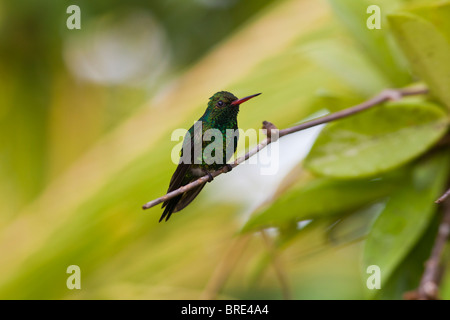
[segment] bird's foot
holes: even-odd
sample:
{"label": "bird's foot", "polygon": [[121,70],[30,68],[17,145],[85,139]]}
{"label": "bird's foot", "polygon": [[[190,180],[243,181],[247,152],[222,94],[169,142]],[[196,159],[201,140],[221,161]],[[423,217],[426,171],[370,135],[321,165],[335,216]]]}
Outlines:
{"label": "bird's foot", "polygon": [[231,172],[233,168],[231,164],[227,164],[224,166],[228,169],[224,172],[226,173]]}
{"label": "bird's foot", "polygon": [[209,178],[208,182],[210,182],[214,180],[214,178],[210,172],[206,170],[203,170],[205,174],[209,176]]}

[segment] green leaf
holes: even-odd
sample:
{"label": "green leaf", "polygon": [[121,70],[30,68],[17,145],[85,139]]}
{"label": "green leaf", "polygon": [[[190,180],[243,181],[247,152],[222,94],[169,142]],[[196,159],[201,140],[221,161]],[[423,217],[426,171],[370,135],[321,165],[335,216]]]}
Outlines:
{"label": "green leaf", "polygon": [[448,153],[441,153],[418,164],[414,169],[409,179],[405,181],[404,187],[393,194],[387,203],[385,208],[376,220],[366,240],[363,258],[363,272],[370,265],[376,265],[380,267],[382,288],[393,272],[408,254],[427,228],[437,208],[434,201],[442,191],[447,180],[450,164],[450,158]]}
{"label": "green leaf", "polygon": [[305,166],[318,174],[338,178],[351,178],[373,176],[404,164],[423,153],[439,139],[444,135],[448,125],[447,115],[437,106],[431,103],[417,100],[404,100],[378,107],[346,119],[328,125],[321,133],[305,161]]}
{"label": "green leaf", "polygon": [[333,215],[345,211],[355,209],[368,204],[372,201],[382,198],[391,192],[403,175],[399,174],[394,176],[385,177],[378,179],[365,179],[349,181],[337,180],[326,178],[322,178],[314,180],[304,185],[297,185],[273,203],[261,213],[251,218],[243,228],[243,232],[270,226],[279,226],[290,222]]}
{"label": "green leaf", "polygon": [[[352,0],[328,0],[335,14],[360,45],[364,51],[365,56],[369,58],[378,69],[382,73],[392,86],[398,87],[406,85],[410,80],[410,76],[404,66],[404,59],[399,49],[392,40],[389,28],[386,22],[386,14],[397,8],[401,3],[401,1],[395,0],[360,0],[356,1]],[[381,29],[369,29],[366,25],[369,18],[374,13],[367,13],[367,8],[372,5],[377,5],[380,9]]]}
{"label": "green leaf", "polygon": [[[408,255],[397,267],[390,277],[385,282],[381,288],[381,290],[376,290],[370,293],[374,294],[373,298],[383,300],[403,299],[405,294],[406,293],[415,290],[419,285],[424,269],[424,263],[428,258],[435,240],[436,234],[439,224],[439,218],[435,215],[427,229],[411,250]],[[365,277],[370,276],[366,274]]]}
{"label": "green leaf", "polygon": [[[392,84],[383,73],[381,69],[377,67],[367,55],[361,54],[356,45],[353,50],[349,50],[349,42],[340,40],[331,40],[319,41],[309,44],[304,47],[305,53],[303,54],[316,63],[321,68],[325,68],[330,76],[334,75],[344,84],[346,84],[361,96],[366,97],[382,90],[387,87],[392,86]],[[359,96],[352,93],[353,99],[357,99]]]}
{"label": "green leaf", "polygon": [[450,3],[448,3],[417,9],[413,12],[393,14],[389,16],[389,21],[394,34],[398,42],[402,48],[410,63],[414,72],[429,85],[431,91],[450,109],[450,92],[448,89],[450,86],[450,62],[449,58],[450,46],[450,31],[447,27],[450,20]]}

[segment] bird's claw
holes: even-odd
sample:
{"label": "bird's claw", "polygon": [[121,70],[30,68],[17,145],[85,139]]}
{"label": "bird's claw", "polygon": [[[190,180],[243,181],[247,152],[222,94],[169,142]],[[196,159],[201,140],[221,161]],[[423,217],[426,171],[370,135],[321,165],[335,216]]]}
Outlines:
{"label": "bird's claw", "polygon": [[214,180],[214,178],[210,172],[205,170],[205,172],[209,177],[208,182],[210,182]]}
{"label": "bird's claw", "polygon": [[225,173],[230,172],[231,172],[233,168],[231,164],[227,164],[224,166],[228,169],[225,171]]}

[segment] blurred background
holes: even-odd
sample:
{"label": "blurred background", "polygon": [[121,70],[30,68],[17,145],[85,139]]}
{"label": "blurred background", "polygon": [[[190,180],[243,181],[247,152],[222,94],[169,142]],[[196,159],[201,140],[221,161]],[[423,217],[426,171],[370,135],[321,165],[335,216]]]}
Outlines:
{"label": "blurred background", "polygon": [[[259,129],[263,120],[268,120],[283,129],[309,117],[353,105],[388,87],[401,87],[411,82],[411,75],[402,56],[389,37],[387,27],[372,33],[365,27],[367,2],[311,0],[185,0],[41,2],[36,0],[0,2],[0,195],[0,299],[192,299],[205,298],[248,299],[363,299],[367,297],[364,273],[360,271],[361,237],[367,224],[380,207],[365,208],[363,214],[351,215],[330,241],[330,221],[318,221],[281,250],[274,250],[272,241],[279,231],[274,229],[241,235],[240,231],[247,218],[274,194],[290,183],[286,177],[305,174],[300,164],[320,130],[316,128],[286,138],[280,145],[280,170],[276,176],[261,176],[257,165],[244,165],[214,180],[188,208],[174,215],[168,223],[157,223],[162,211],[159,206],[143,212],[141,205],[164,194],[175,166],[171,161],[171,152],[176,143],[169,138],[175,128],[188,128],[202,115],[209,97],[217,91],[227,90],[239,97],[261,92],[261,96],[241,108],[239,123],[242,129]],[[81,270],[81,290],[69,290],[66,286],[68,265],[78,265]],[[68,30],[65,22],[71,14],[65,10],[72,3],[81,8],[81,29]],[[383,16],[410,1],[372,1],[383,7]],[[244,141],[240,141],[239,153],[245,149]]]}

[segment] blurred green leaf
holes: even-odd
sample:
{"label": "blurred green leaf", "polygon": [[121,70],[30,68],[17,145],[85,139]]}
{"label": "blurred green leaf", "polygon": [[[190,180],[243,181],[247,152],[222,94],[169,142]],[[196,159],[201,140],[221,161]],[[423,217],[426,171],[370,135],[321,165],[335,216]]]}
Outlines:
{"label": "blurred green leaf", "polygon": [[[428,258],[435,240],[436,234],[439,224],[439,218],[435,215],[432,220],[424,235],[420,237],[416,244],[410,251],[408,255],[398,266],[386,282],[386,283],[382,285],[381,290],[373,290],[369,296],[378,299],[386,300],[391,299],[403,299],[405,294],[410,291],[417,289],[424,270],[424,263]],[[383,270],[382,273],[382,280],[383,278]]]}
{"label": "blurred green leaf", "polygon": [[357,115],[328,125],[321,133],[305,161],[306,167],[321,175],[342,178],[351,178],[372,176],[399,166],[411,160],[424,152],[440,138],[445,133],[448,123],[446,114],[437,106],[431,103],[418,100],[405,100],[378,107]]}
{"label": "blurred green leaf", "polygon": [[[371,96],[374,92],[378,92],[391,85],[383,73],[370,59],[367,55],[363,55],[351,41],[346,39],[338,41],[329,39],[325,41],[319,41],[305,46],[305,55],[310,59],[322,67],[326,69],[328,74],[336,76],[342,84],[346,84],[354,91],[352,95],[354,99],[358,97],[354,92],[359,93],[361,97]],[[338,90],[339,95],[345,94],[345,90]],[[350,45],[353,49],[349,50]],[[347,103],[347,107],[351,105]]]}
{"label": "blurred green leaf", "polygon": [[444,103],[450,108],[450,92],[448,89],[450,86],[450,63],[449,59],[450,45],[450,30],[448,26],[450,19],[450,2],[415,10],[411,12],[399,13],[390,15],[389,19],[393,32],[409,61],[414,72],[428,84],[432,92]]}
{"label": "blurred green leaf", "polygon": [[[364,56],[369,57],[390,83],[391,86],[403,86],[410,81],[410,77],[404,67],[403,58],[398,49],[391,40],[391,36],[389,28],[386,23],[386,14],[398,7],[401,1],[383,0],[361,0],[357,1],[351,0],[329,0],[334,12],[347,29],[364,50]],[[366,27],[367,19],[372,15],[367,13],[367,8],[372,5],[376,5],[380,7],[381,23],[381,29],[370,29]]]}
{"label": "blurred green leaf", "polygon": [[328,216],[344,211],[352,210],[388,195],[395,187],[397,182],[401,180],[401,175],[397,175],[376,179],[365,179],[349,181],[337,180],[326,178],[320,178],[312,181],[304,185],[298,185],[277,200],[262,212],[251,218],[244,227],[243,232],[248,231],[263,227],[284,225],[289,222]]}
{"label": "blurred green leaf", "polygon": [[380,266],[382,287],[396,268],[408,254],[427,228],[437,207],[434,202],[445,187],[450,167],[450,160],[449,153],[436,155],[421,162],[413,169],[410,179],[404,180],[402,188],[393,194],[387,203],[385,208],[375,221],[365,243],[363,262],[363,269],[370,265]]}

